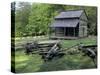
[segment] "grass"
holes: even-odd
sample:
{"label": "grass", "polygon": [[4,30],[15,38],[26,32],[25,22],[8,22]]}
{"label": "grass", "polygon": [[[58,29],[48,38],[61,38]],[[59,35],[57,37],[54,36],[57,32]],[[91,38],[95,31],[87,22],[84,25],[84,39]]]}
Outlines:
{"label": "grass", "polygon": [[62,46],[65,47],[63,48],[70,47],[79,43],[83,43],[85,45],[93,45],[97,44],[97,37],[93,36],[94,37],[88,37],[80,39],[74,40],[63,40],[62,42]]}
{"label": "grass", "polygon": [[[24,50],[16,50],[15,55],[15,60],[12,59],[12,61],[15,61],[15,65],[11,64],[13,65],[13,67],[15,66],[16,73],[20,73],[33,72],[39,72],[50,71],[69,70],[85,69],[96,68],[94,64],[90,58],[86,56],[82,56],[83,54],[83,53],[72,55],[65,55],[64,57],[60,58],[55,58],[51,61],[47,62],[44,62],[41,58],[41,56],[37,54],[33,55],[29,55],[29,56],[24,54]],[[80,42],[84,43],[86,45],[92,44],[96,44],[97,42],[97,41],[96,37],[89,37],[85,38],[76,40],[62,40],[62,47],[64,48],[69,47],[76,44]],[[16,40],[16,44],[19,43],[24,43],[29,40],[27,39],[28,40],[24,39],[18,39],[20,40]],[[32,41],[34,39],[30,38],[32,39],[28,39]]]}

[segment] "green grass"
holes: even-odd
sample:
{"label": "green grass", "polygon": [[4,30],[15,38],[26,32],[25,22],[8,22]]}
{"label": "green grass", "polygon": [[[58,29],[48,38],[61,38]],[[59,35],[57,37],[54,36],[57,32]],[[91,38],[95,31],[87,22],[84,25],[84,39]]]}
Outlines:
{"label": "green grass", "polygon": [[77,44],[82,43],[85,45],[93,45],[97,44],[97,37],[93,36],[94,37],[88,37],[79,39],[73,40],[64,40],[62,41],[62,45],[64,48],[69,47],[70,47]]}
{"label": "green grass", "polygon": [[95,66],[91,59],[90,58],[86,56],[82,56],[82,52],[81,54],[71,55],[65,55],[64,57],[60,58],[56,58],[51,61],[47,62],[44,62],[41,58],[41,56],[37,55],[31,55],[33,56],[29,55],[31,56],[24,55],[23,51],[17,51],[16,54],[15,63],[15,67],[16,73],[20,73],[33,72],[37,72],[50,71],[54,71],[67,70],[71,70],[84,69],[95,68]]}
{"label": "green grass", "polygon": [[16,72],[22,73],[26,72],[30,72],[34,71],[32,70],[37,71],[39,67],[42,62],[42,61],[39,56],[40,55],[36,55],[30,56],[25,55],[23,51],[16,51],[15,64],[15,68]]}
{"label": "green grass", "polygon": [[[33,72],[37,72],[52,71],[66,70],[70,70],[85,69],[96,68],[94,64],[90,58],[86,56],[82,56],[83,54],[83,53],[72,55],[65,55],[64,57],[60,58],[55,58],[51,61],[47,62],[44,62],[41,58],[41,56],[37,54],[33,55],[29,55],[29,56],[24,54],[24,50],[16,50],[15,55],[15,60],[13,60],[12,58],[13,63],[15,61],[15,65],[13,65],[13,67],[15,66],[16,73],[20,73]],[[96,37],[87,37],[89,38],[85,38],[76,40],[62,40],[62,47],[64,48],[69,47],[76,44],[80,42],[84,43],[85,45],[96,44],[97,42],[97,41]],[[18,40],[15,42],[20,42],[22,43],[28,41],[28,39],[27,40],[23,39],[22,41],[20,40],[22,39]],[[29,40],[33,40],[34,39],[29,39]]]}

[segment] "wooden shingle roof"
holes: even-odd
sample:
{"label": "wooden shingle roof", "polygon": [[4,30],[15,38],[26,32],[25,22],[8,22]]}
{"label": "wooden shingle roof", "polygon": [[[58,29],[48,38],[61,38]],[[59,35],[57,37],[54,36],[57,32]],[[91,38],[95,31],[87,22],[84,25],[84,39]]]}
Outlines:
{"label": "wooden shingle roof", "polygon": [[56,19],[69,18],[79,18],[84,11],[85,10],[70,10],[68,11],[62,12],[57,16],[54,18]]}

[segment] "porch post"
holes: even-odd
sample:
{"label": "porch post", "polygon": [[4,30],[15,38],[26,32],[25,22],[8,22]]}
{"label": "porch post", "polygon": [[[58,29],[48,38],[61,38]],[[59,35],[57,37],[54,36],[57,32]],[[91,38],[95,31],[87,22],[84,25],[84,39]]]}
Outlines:
{"label": "porch post", "polygon": [[69,35],[69,27],[67,31],[68,33],[68,37]]}
{"label": "porch post", "polygon": [[66,28],[64,26],[64,35],[65,37]]}
{"label": "porch post", "polygon": [[74,29],[74,38],[75,36],[75,27]]}

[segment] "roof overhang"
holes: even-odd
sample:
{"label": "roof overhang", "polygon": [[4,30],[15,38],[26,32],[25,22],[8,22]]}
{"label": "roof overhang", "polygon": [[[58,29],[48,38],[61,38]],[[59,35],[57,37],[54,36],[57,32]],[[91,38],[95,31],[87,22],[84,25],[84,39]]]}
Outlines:
{"label": "roof overhang", "polygon": [[77,19],[69,19],[65,20],[55,20],[54,23],[49,27],[76,27],[79,22],[79,20]]}

